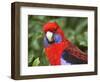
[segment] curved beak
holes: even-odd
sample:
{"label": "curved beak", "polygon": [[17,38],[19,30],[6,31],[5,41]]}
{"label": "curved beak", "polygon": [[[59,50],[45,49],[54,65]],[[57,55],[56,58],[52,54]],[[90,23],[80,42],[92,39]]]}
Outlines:
{"label": "curved beak", "polygon": [[49,31],[46,33],[46,36],[49,42],[52,42],[53,40],[53,33]]}

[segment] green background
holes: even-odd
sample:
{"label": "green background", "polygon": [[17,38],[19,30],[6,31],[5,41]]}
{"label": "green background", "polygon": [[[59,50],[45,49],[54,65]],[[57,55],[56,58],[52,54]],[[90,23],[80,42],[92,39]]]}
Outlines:
{"label": "green background", "polygon": [[44,34],[42,28],[43,30],[43,25],[48,22],[50,21],[54,22],[56,21],[60,27],[61,27],[64,32],[65,36],[73,43],[77,46],[83,51],[87,53],[87,37],[88,39],[87,34],[88,19],[84,17],[66,17],[50,16],[41,16],[29,15],[28,18],[28,66],[45,66],[50,65],[47,58],[46,58],[44,50],[43,41],[43,36]]}

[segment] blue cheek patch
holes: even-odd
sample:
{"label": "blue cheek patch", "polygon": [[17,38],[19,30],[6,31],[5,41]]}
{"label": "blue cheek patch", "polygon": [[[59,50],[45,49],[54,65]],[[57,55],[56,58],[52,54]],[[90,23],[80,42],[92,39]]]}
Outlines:
{"label": "blue cheek patch", "polygon": [[55,43],[60,43],[62,41],[62,37],[58,34],[56,34],[55,33],[54,38]]}
{"label": "blue cheek patch", "polygon": [[44,47],[48,47],[49,44],[45,36],[44,38]]}

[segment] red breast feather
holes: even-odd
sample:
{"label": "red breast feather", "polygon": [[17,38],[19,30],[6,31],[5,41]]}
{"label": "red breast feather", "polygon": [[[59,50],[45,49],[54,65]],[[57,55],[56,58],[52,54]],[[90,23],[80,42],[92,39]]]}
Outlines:
{"label": "red breast feather", "polygon": [[51,65],[60,65],[60,60],[63,50],[67,47],[64,45],[68,45],[67,44],[66,42],[62,42],[60,43],[55,43],[51,45],[50,45],[46,48],[45,49],[46,54],[49,61]]}

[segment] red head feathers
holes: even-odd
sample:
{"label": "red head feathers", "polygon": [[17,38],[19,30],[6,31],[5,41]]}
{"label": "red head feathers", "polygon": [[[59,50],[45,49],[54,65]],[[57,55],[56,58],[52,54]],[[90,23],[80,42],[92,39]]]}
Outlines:
{"label": "red head feathers", "polygon": [[44,32],[50,31],[54,32],[55,31],[59,28],[58,24],[55,22],[50,22],[46,23],[43,27]]}
{"label": "red head feathers", "polygon": [[65,40],[64,32],[62,30],[59,25],[55,22],[50,22],[46,23],[43,27],[43,31],[46,33],[48,31],[50,31],[61,35],[63,37],[61,38]]}

